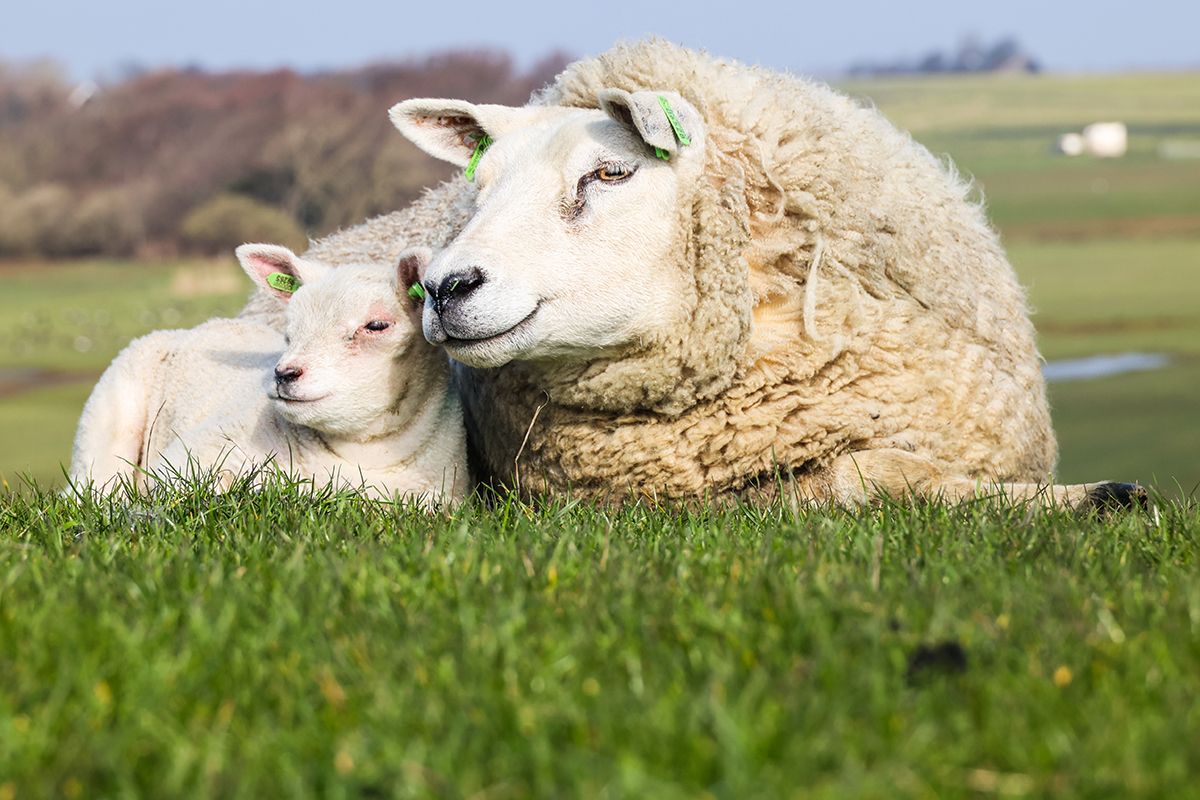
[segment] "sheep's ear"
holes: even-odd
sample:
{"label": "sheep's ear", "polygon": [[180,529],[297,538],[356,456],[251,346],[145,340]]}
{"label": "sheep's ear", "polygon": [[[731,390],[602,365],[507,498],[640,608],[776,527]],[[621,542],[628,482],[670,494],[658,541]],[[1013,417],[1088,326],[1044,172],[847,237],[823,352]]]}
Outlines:
{"label": "sheep's ear", "polygon": [[389,112],[390,119],[400,132],[428,154],[461,167],[466,167],[478,145],[485,135],[494,140],[518,123],[521,109],[499,105],[475,104],[460,100],[438,99],[410,99],[393,106]]}
{"label": "sheep's ear", "polygon": [[409,308],[419,316],[424,305],[426,293],[422,283],[428,266],[432,258],[432,251],[425,247],[415,247],[405,250],[400,254],[396,271],[397,283],[397,288],[403,299],[407,299]]}
{"label": "sheep's ear", "polygon": [[245,244],[238,247],[235,252],[242,267],[261,290],[283,301],[287,302],[301,285],[317,280],[328,268],[322,265],[302,259],[286,247],[267,244]]}
{"label": "sheep's ear", "polygon": [[599,91],[598,98],[600,107],[608,116],[620,123],[629,127],[661,156],[671,157],[699,141],[703,134],[703,118],[694,106],[675,92],[638,91],[630,92],[618,89],[609,88]]}

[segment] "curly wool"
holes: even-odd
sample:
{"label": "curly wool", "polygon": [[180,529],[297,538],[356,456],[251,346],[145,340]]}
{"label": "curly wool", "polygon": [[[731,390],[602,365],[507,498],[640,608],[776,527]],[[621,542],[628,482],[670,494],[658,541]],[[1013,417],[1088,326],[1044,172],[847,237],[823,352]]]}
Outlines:
{"label": "curly wool", "polygon": [[[492,370],[457,369],[474,447],[493,476],[531,490],[567,489],[598,495],[631,492],[683,497],[743,492],[779,470],[814,479],[839,455],[882,449],[916,454],[949,474],[993,480],[1041,481],[1049,477],[1057,457],[1039,359],[1023,293],[981,208],[968,200],[969,186],[876,112],[818,84],[652,40],[628,44],[568,67],[533,103],[595,108],[600,89],[678,91],[704,115],[708,132],[705,180],[682,205],[675,250],[695,289],[680,300],[690,323],[667,340],[650,342],[618,358],[554,367],[517,362]],[[384,217],[315,244],[313,254],[330,260],[387,257],[409,244],[443,245],[469,216],[473,188],[458,180],[431,192],[411,210]]]}

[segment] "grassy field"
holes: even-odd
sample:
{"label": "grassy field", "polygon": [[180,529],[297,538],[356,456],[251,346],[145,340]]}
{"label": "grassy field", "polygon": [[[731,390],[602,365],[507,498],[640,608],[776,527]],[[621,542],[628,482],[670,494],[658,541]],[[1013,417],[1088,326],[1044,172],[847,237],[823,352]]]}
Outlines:
{"label": "grassy field", "polygon": [[[100,796],[723,797],[1187,796],[1200,779],[1200,506],[1184,501],[1200,480],[1200,162],[1159,159],[1162,141],[1200,139],[1200,83],[1193,75],[900,80],[854,85],[938,153],[948,153],[978,182],[1031,297],[1043,351],[1050,360],[1137,350],[1170,354],[1167,369],[1050,386],[1064,480],[1140,479],[1161,491],[1155,511],[1104,518],[986,506],[886,505],[860,512],[740,508],[683,513],[640,507],[616,513],[558,500],[533,509],[509,498],[433,516],[277,483],[262,492],[213,496],[203,487],[126,502],[73,504],[54,495],[79,411],[97,375],[129,338],[155,328],[184,326],[239,308],[247,287],[231,258],[222,262],[22,264],[0,266],[0,479],[17,492],[0,493],[0,798]],[[1061,159],[1049,153],[1055,134],[1106,117],[1129,122],[1133,153],[1115,162]]]}
{"label": "grassy field", "polygon": [[435,517],[277,485],[214,498],[202,487],[134,504],[75,505],[50,496],[0,499],[0,796],[377,797],[723,797],[1186,796],[1200,771],[1200,509],[1177,506],[1107,520],[995,507],[884,506],[859,513],[748,508],[680,514],[636,507],[614,515],[583,505],[550,504],[534,511],[512,501]]}

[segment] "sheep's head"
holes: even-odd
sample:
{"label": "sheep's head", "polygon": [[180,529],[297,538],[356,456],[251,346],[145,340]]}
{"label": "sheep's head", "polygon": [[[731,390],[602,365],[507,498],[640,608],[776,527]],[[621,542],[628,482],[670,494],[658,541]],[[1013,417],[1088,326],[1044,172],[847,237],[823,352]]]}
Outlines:
{"label": "sheep's head", "polygon": [[611,89],[599,93],[597,109],[479,105],[453,100],[410,100],[393,107],[391,117],[400,130],[428,153],[467,168],[478,187],[477,212],[458,237],[432,261],[425,277],[424,333],[431,342],[444,345],[453,358],[473,367],[494,367],[513,361],[579,363],[653,345],[686,325],[693,310],[695,292],[688,257],[692,194],[702,177],[706,143],[705,128],[700,112],[675,92],[629,92]]}
{"label": "sheep's head", "polygon": [[428,250],[415,248],[402,254],[397,265],[351,265],[335,267],[298,257],[285,247],[247,243],[237,249],[238,260],[262,290],[286,306],[286,348],[266,382],[268,394],[284,419],[340,438],[365,439],[394,430],[396,409],[411,390],[445,378],[444,366],[438,373],[436,362],[445,360],[420,335],[421,301],[406,294],[409,287],[420,281],[431,254]]}

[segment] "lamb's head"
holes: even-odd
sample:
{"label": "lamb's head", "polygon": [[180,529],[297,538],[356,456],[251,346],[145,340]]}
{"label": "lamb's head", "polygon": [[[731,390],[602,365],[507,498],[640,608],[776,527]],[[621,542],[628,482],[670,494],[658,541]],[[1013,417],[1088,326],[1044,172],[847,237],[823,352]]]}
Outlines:
{"label": "lamb's head", "polygon": [[432,342],[444,345],[453,358],[474,367],[495,367],[513,361],[572,363],[620,354],[631,347],[646,347],[684,325],[695,294],[687,256],[692,196],[702,177],[706,143],[705,128],[700,112],[675,92],[601,90],[594,109],[553,106],[516,108],[448,100],[408,100],[392,108],[391,117],[401,131],[430,154],[467,168],[478,188],[476,213],[458,237],[432,261],[425,278],[424,334]]}
{"label": "lamb's head", "polygon": [[391,432],[397,425],[396,414],[403,398],[418,388],[427,388],[431,381],[446,381],[444,357],[421,337],[421,301],[406,294],[411,286],[420,281],[431,253],[418,247],[401,254],[398,264],[347,265],[335,267],[299,257],[280,245],[245,244],[237,249],[238,260],[264,292],[286,305],[286,348],[269,376],[265,376],[266,388],[279,414],[290,421],[339,438],[363,440]]}

